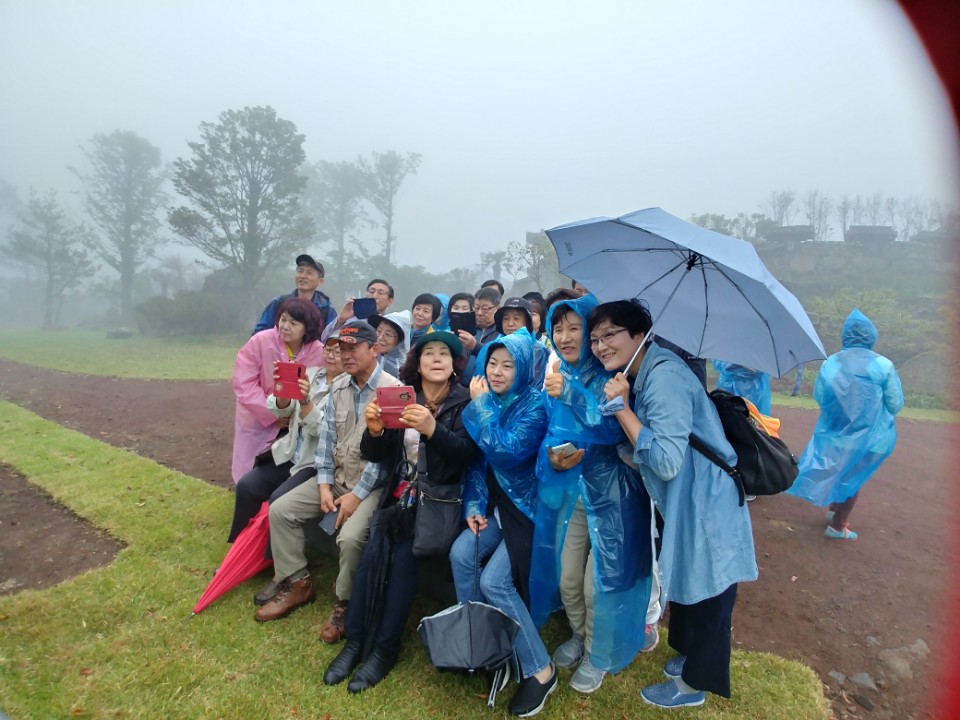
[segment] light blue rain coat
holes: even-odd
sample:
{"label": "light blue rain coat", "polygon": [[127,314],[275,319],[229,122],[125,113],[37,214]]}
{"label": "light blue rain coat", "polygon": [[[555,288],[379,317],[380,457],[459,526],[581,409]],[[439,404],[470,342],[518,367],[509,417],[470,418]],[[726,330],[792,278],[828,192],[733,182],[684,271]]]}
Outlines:
{"label": "light blue rain coat", "polygon": [[755,370],[736,364],[718,360],[713,360],[713,364],[719,375],[716,388],[744,397],[756,406],[760,413],[770,416],[772,407],[771,400],[770,374]]}
{"label": "light blue rain coat", "polygon": [[433,293],[441,302],[441,314],[437,321],[433,325],[435,330],[449,330],[449,317],[448,310],[450,295],[443,293]]}
{"label": "light blue rain coat", "polygon": [[542,388],[534,383],[533,338],[524,328],[510,335],[502,337],[483,346],[477,357],[476,367],[482,376],[491,349],[503,345],[515,360],[515,378],[512,386],[502,397],[490,392],[469,402],[462,415],[464,426],[482,452],[482,459],[472,464],[466,471],[463,494],[464,518],[476,515],[486,515],[490,495],[486,483],[487,465],[492,469],[501,487],[517,508],[530,520],[534,520],[537,502],[536,454],[546,433],[547,420]]}
{"label": "light blue rain coat", "polygon": [[646,351],[634,383],[635,411],[643,426],[638,436],[634,452],[645,486],[664,518],[664,526],[659,564],[664,592],[668,600],[684,604],[693,604],[718,595],[734,583],[755,580],[758,576],[749,510],[740,504],[736,484],[724,471],[689,445],[689,435],[693,432],[729,464],[736,465],[736,454],[726,438],[715,408],[699,381],[682,360],[673,353],[652,343]]}
{"label": "light blue rain coat", "polygon": [[[565,306],[583,319],[583,338],[579,360],[574,366],[561,359],[560,371],[565,379],[560,399],[545,397],[549,422],[546,441],[539,451],[537,466],[539,503],[536,516],[530,579],[531,618],[538,627],[561,603],[559,592],[561,553],[569,520],[578,498],[583,500],[592,550],[594,614],[591,664],[609,672],[618,672],[632,661],[644,644],[645,616],[651,590],[652,541],[650,500],[638,472],[621,461],[616,446],[627,441],[616,417],[601,415],[597,406],[606,399],[602,388],[611,376],[590,351],[586,317],[599,302],[590,294],[580,299],[559,302],[550,309]],[[569,471],[555,471],[550,463],[546,449],[569,441],[587,450],[581,462]],[[553,328],[548,319],[547,334],[553,341]]]}
{"label": "light blue rain coat", "polygon": [[814,387],[814,396],[821,409],[813,435],[799,461],[799,476],[788,492],[819,506],[845,501],[858,492],[880,465],[892,453],[896,441],[895,416],[903,406],[903,395],[900,381],[892,362],[871,350],[877,339],[877,331],[871,320],[855,308],[848,317],[842,331],[842,350],[828,358],[822,366]]}

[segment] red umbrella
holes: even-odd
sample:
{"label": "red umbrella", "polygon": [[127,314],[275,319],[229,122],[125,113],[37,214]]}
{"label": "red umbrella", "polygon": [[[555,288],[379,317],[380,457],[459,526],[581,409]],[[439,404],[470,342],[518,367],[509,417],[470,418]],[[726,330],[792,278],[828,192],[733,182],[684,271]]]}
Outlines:
{"label": "red umbrella", "polygon": [[250,578],[273,563],[272,559],[265,559],[265,552],[269,538],[269,503],[264,501],[258,514],[251,519],[243,530],[236,538],[208,586],[194,607],[191,617],[202,611],[219,597]]}

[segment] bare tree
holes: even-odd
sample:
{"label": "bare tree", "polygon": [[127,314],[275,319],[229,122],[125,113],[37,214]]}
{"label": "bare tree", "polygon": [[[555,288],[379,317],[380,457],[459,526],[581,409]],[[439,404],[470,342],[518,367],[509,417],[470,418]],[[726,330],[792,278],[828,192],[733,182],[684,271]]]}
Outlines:
{"label": "bare tree", "polygon": [[832,203],[830,199],[817,190],[809,191],[804,199],[804,213],[809,224],[813,227],[815,241],[824,241],[830,229],[829,219]]}
{"label": "bare tree", "polygon": [[790,225],[794,210],[793,208],[796,197],[795,191],[789,190],[783,190],[781,191],[773,191],[766,202],[766,208],[771,219],[779,226]]}
{"label": "bare tree", "polygon": [[845,236],[850,226],[853,215],[853,203],[849,196],[844,193],[834,207],[835,214],[840,224],[841,236]]}
{"label": "bare tree", "polygon": [[380,213],[383,219],[383,226],[386,232],[384,243],[384,259],[387,266],[391,265],[395,250],[394,246],[396,239],[393,233],[393,225],[397,196],[404,179],[409,175],[416,174],[421,161],[421,156],[418,152],[402,155],[392,150],[384,153],[373,152],[370,161],[362,158],[357,162],[366,174],[368,179],[367,198]]}
{"label": "bare tree", "polygon": [[490,268],[493,278],[499,282],[502,278],[502,273],[505,269],[509,274],[511,271],[511,262],[507,251],[499,250],[501,251],[494,251],[481,253],[481,267],[486,268]]}
{"label": "bare tree", "polygon": [[870,225],[876,226],[880,225],[883,208],[883,197],[880,193],[876,193],[865,201],[865,213]]}

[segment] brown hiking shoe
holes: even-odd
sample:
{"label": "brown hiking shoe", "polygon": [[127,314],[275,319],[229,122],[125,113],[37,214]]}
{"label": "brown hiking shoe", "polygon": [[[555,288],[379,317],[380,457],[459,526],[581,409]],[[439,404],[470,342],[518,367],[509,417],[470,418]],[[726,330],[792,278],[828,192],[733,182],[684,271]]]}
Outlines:
{"label": "brown hiking shoe", "polygon": [[324,643],[331,644],[341,641],[345,636],[345,615],[348,605],[348,601],[342,600],[337,600],[331,615],[322,628],[320,634],[320,638]]}
{"label": "brown hiking shoe", "polygon": [[315,600],[315,594],[310,576],[307,576],[299,580],[285,582],[274,598],[258,609],[255,614],[255,619],[259,622],[266,622],[276,620],[285,617],[295,610],[304,605],[311,603]]}

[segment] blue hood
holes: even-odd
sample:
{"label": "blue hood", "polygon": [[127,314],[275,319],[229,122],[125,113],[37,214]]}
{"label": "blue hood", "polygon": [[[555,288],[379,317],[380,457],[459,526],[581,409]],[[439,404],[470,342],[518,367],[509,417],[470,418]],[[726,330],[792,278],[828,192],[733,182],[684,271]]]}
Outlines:
{"label": "blue hood", "polygon": [[877,329],[870,319],[860,311],[855,308],[846,319],[841,335],[843,349],[858,347],[872,349],[876,342],[878,337]]}
{"label": "blue hood", "polygon": [[500,399],[504,406],[509,405],[512,400],[526,389],[532,386],[534,379],[534,338],[525,327],[507,336],[502,336],[484,345],[478,354],[475,366],[475,376],[485,376],[485,368],[489,355],[493,350],[501,346],[505,347],[515,361],[515,378],[512,386]]}
{"label": "blue hood", "polygon": [[571,365],[561,358],[561,368],[568,373],[575,371],[582,373],[603,371],[602,363],[593,355],[590,346],[589,333],[587,325],[587,317],[592,310],[600,304],[598,300],[592,293],[577,299],[558,301],[550,307],[546,321],[546,332],[552,346],[556,348],[553,336],[552,318],[557,308],[565,307],[576,314],[581,318],[583,335],[578,363],[575,367]]}

